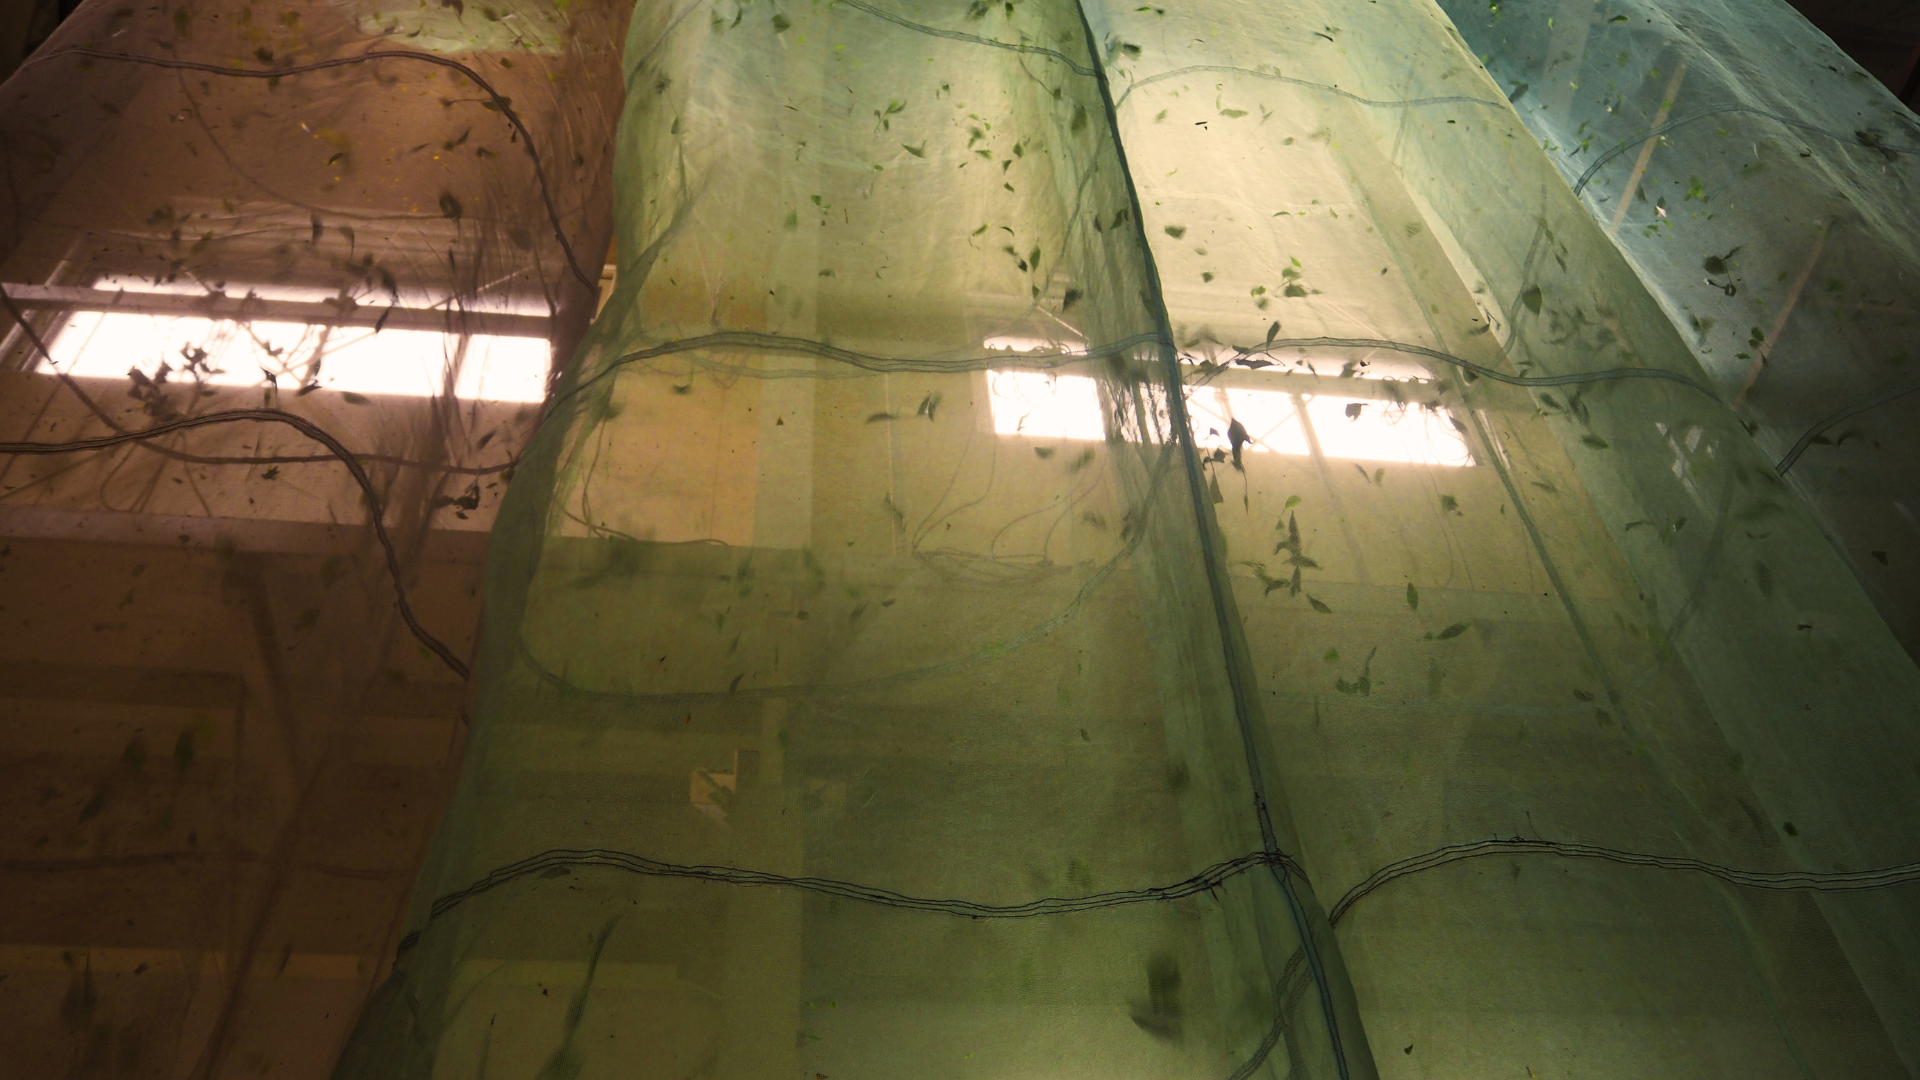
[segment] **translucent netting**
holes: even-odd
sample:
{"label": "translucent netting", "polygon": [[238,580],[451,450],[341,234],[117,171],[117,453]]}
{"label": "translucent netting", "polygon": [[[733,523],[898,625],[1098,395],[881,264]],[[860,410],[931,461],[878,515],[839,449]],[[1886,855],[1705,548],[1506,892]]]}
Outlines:
{"label": "translucent netting", "polygon": [[1776,871],[1839,873],[1914,859],[1916,674],[1849,573],[1676,332],[1438,9],[1386,3],[1307,5],[1278,20],[1255,8],[1118,12],[1112,32],[1141,51],[1119,65],[1133,85],[1120,114],[1181,347],[1218,360],[1316,358],[1330,340],[1377,339],[1340,359],[1431,360],[1438,351],[1506,374],[1488,379],[1433,364],[1433,394],[1472,448],[1471,467],[1274,455],[1242,474],[1215,466],[1244,631],[1309,874],[1339,921],[1341,944],[1381,1070],[1481,1073],[1516,1067],[1609,1075],[1896,1074],[1915,1065],[1914,891],[1781,895],[1553,856],[1463,863],[1402,879],[1347,910],[1332,900],[1414,853],[1489,837],[1528,837]]}
{"label": "translucent netting", "polygon": [[[408,951],[342,1068],[349,1075],[646,1069],[653,1075],[760,1076],[990,1068],[1032,1073],[1061,1066],[1163,1076],[1338,1072],[1337,1053],[1366,1055],[1325,917],[1287,855],[1290,826],[1255,747],[1266,739],[1222,648],[1219,564],[1195,522],[1202,482],[1185,430],[1149,262],[1079,9],[1059,6],[903,15],[871,8],[644,7],[635,14],[619,154],[619,282],[519,472],[516,499],[495,531],[489,624],[465,777],[419,894]],[[1336,1051],[1328,1021],[1345,1015],[1348,1041]]]}
{"label": "translucent netting", "polygon": [[609,137],[619,107],[618,42],[628,8],[598,2],[461,4],[229,3],[85,4],[0,90],[0,589],[6,891],[15,899],[0,916],[0,1059],[17,1075],[221,1076],[329,1067],[399,935],[398,918],[454,768],[485,530],[539,410],[553,351],[569,356],[590,320],[611,228]]}
{"label": "translucent netting", "polygon": [[497,528],[474,726],[461,786],[418,891],[401,960],[342,1065],[344,1075],[976,1075],[1327,1076],[1565,1070],[1623,1076],[1892,1073],[1912,1027],[1911,662],[1650,297],[1436,8],[1420,4],[1108,9],[1059,4],[785,7],[646,5],[632,25],[617,176],[620,283],[556,396]]}
{"label": "translucent netting", "polygon": [[1920,565],[1911,556],[1920,506],[1913,468],[1920,305],[1920,119],[1784,2],[1476,3],[1443,3],[1556,166],[1676,324],[1722,398],[1732,403],[1783,475],[1813,505],[1884,617],[1910,652],[1920,652]]}
{"label": "translucent netting", "polygon": [[[1163,8],[1042,3],[781,5],[640,4],[627,31],[626,100],[612,152],[619,271],[609,300],[549,398],[494,526],[465,760],[384,981],[337,1067],[343,1077],[1362,1076],[1383,1075],[1898,1076],[1915,1058],[1917,671],[1682,336],[1437,7],[1420,0]],[[430,37],[459,7],[361,20]]]}

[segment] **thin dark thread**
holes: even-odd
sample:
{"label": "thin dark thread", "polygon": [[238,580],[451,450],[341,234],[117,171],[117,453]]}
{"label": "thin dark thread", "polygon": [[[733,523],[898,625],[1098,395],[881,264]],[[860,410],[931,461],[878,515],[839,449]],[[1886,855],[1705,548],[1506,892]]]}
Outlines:
{"label": "thin dark thread", "polygon": [[1301,86],[1328,92],[1368,106],[1387,108],[1405,108],[1444,104],[1466,104],[1484,106],[1498,109],[1505,107],[1507,103],[1460,95],[1397,100],[1381,100],[1366,98],[1331,85],[1232,65],[1194,65],[1168,71],[1134,81],[1115,103],[1117,107],[1125,102],[1134,90],[1144,86],[1190,73],[1203,71],[1237,73]]}
{"label": "thin dark thread", "polygon": [[470,886],[434,900],[428,918],[438,918],[466,900],[530,874],[547,872],[557,867],[601,866],[647,876],[683,878],[731,885],[791,888],[813,893],[904,909],[982,919],[1013,919],[1068,914],[1143,903],[1172,901],[1209,891],[1258,866],[1291,862],[1283,854],[1258,852],[1214,864],[1191,877],[1169,885],[1099,893],[1077,897],[1046,897],[1018,904],[996,905],[958,899],[925,898],[830,878],[784,875],[724,866],[672,864],[610,849],[553,849],[494,871]]}
{"label": "thin dark thread", "polygon": [[490,96],[494,105],[517,131],[530,161],[556,238],[576,279],[591,291],[597,291],[598,283],[582,269],[567,238],[544,170],[529,130],[504,97],[474,69],[451,59],[427,53],[408,51],[381,51],[270,70],[235,69],[207,63],[80,47],[68,47],[37,57],[18,68],[16,73],[63,56],[78,55],[107,60],[117,60],[169,68],[191,70],[226,76],[272,79],[383,59],[411,59],[459,71]]}
{"label": "thin dark thread", "polygon": [[163,423],[141,430],[117,432],[111,435],[53,443],[25,441],[0,441],[0,454],[60,454],[104,449],[198,427],[235,422],[283,423],[328,448],[336,459],[345,465],[368,502],[368,522],[384,552],[399,612],[413,636],[464,681],[471,676],[468,667],[444,644],[419,622],[407,597],[398,552],[384,521],[384,509],[377,491],[361,463],[334,436],[304,418],[272,409],[222,411]]}
{"label": "thin dark thread", "polygon": [[1317,337],[1275,340],[1257,348],[1237,350],[1236,359],[1290,347],[1332,347],[1384,349],[1432,358],[1496,382],[1523,387],[1552,387],[1614,380],[1640,378],[1675,382],[1718,400],[1720,396],[1709,387],[1686,376],[1660,368],[1619,368],[1552,376],[1517,376],[1498,371],[1439,350],[1413,344],[1379,339]]}
{"label": "thin dark thread", "polygon": [[[543,683],[571,696],[597,701],[684,704],[774,698],[843,696],[901,685],[931,677],[966,670],[1009,654],[1049,634],[1067,622],[1142,543],[1146,530],[1144,521],[1130,533],[1123,533],[1124,544],[1110,559],[1093,570],[1065,606],[1041,622],[989,648],[951,660],[852,683],[778,685],[724,690],[646,694],[585,689],[543,665],[522,636],[517,639],[522,660]],[[1170,454],[1165,452],[1153,472],[1148,495],[1153,497],[1167,471],[1165,463]],[[921,554],[922,561],[931,561],[930,554]]]}
{"label": "thin dark thread", "polygon": [[1418,872],[1468,859],[1498,855],[1541,855],[1602,860],[1619,864],[1701,873],[1743,887],[1774,891],[1852,892],[1879,889],[1920,882],[1920,861],[1864,871],[1817,872],[1807,871],[1771,872],[1748,871],[1689,857],[1656,855],[1588,845],[1511,837],[1491,839],[1451,845],[1387,865],[1347,892],[1328,914],[1330,922],[1336,923],[1359,901],[1391,881]]}
{"label": "thin dark thread", "polygon": [[[885,357],[838,348],[812,339],[746,331],[725,331],[684,339],[622,354],[553,400],[556,406],[627,365],[680,352],[729,349],[806,354],[833,360],[870,373],[918,372],[923,373],[956,373],[993,368],[1046,370],[1101,357],[1159,340],[1156,334],[1140,334],[1082,351],[1035,355],[1003,354],[947,360]],[[823,378],[816,372],[766,372],[743,368],[730,373],[772,378],[784,377]]]}
{"label": "thin dark thread", "polygon": [[[958,372],[998,367],[1050,369],[1118,353],[1140,345],[1163,341],[1161,334],[1138,334],[1087,350],[1035,356],[1010,354],[942,360],[885,357],[855,352],[808,339],[733,330],[672,342],[622,355],[552,402],[557,405],[626,365],[679,352],[709,349],[744,349],[807,354],[837,361],[866,372]],[[1650,378],[1676,382],[1712,396],[1712,391],[1687,377],[1658,368],[1622,368],[1557,376],[1527,377],[1510,375],[1435,349],[1391,340],[1319,337],[1275,340],[1258,348],[1238,351],[1239,358],[1291,347],[1385,349],[1433,358],[1498,382],[1525,387],[1551,387],[1629,378]],[[398,458],[355,455],[317,425],[274,410],[232,410],[209,415],[234,420],[271,418],[297,428],[335,451],[331,455],[242,458],[202,456],[165,448],[152,448],[177,459],[207,464],[273,464],[339,460],[347,463],[374,507],[381,505],[357,463],[365,460],[438,469],[477,476],[504,470],[516,463],[485,467],[433,466]],[[119,432],[108,441],[78,440],[56,443],[0,443],[0,452],[49,454],[87,450],[138,441],[198,424],[184,422],[131,432],[120,429],[83,395],[92,409]],[[411,631],[465,679],[466,668],[419,626],[402,591],[396,598]],[[1920,387],[1918,383],[1830,418],[1802,439],[1807,444],[1820,431],[1882,401]],[[2,291],[0,297],[51,364],[50,352]],[[384,523],[376,513],[374,524],[392,564],[396,563]],[[1796,451],[1779,468],[1783,473],[1798,455]],[[1183,407],[1175,428],[1185,428]],[[393,572],[397,591],[401,574]]]}
{"label": "thin dark thread", "polygon": [[[1231,590],[1224,578],[1222,559],[1215,549],[1211,509],[1204,492],[1191,425],[1186,409],[1184,384],[1161,280],[1148,237],[1142,203],[1124,150],[1114,97],[1083,0],[1075,0],[1122,186],[1126,191],[1151,314],[1155,320],[1170,423],[1187,477],[1194,524],[1220,642],[1221,656],[1240,736],[1264,851],[1277,856],[1280,850],[1265,797],[1265,784],[1253,729],[1247,674],[1240,670],[1240,656],[1235,644],[1237,628],[1230,607]],[[1349,1078],[1349,1067],[1326,972],[1287,867],[1269,863],[1269,871],[1285,899],[1299,941],[1311,968],[1337,1071],[1342,1080]]]}
{"label": "thin dark thread", "polygon": [[[1015,904],[989,904],[961,899],[919,897],[839,879],[787,875],[727,866],[671,863],[612,849],[552,849],[496,869],[470,885],[435,899],[428,912],[429,923],[471,899],[528,876],[577,867],[603,867],[643,876],[687,879],[728,885],[792,889],[883,906],[977,919],[1012,919],[1064,915],[1148,903],[1169,902],[1212,891],[1259,866],[1298,870],[1298,864],[1280,852],[1260,851],[1221,861],[1175,883],[1132,890],[1116,890],[1075,897],[1046,897]],[[1464,860],[1499,855],[1538,855],[1590,859],[1673,871],[1702,873],[1738,886],[1774,891],[1856,892],[1920,883],[1920,861],[1871,870],[1823,873],[1807,871],[1771,872],[1748,871],[1693,858],[1655,855],[1596,846],[1513,837],[1488,839],[1445,846],[1383,866],[1347,892],[1329,912],[1329,924],[1337,924],[1363,899],[1399,878]],[[402,952],[418,940],[421,931],[408,934]]]}
{"label": "thin dark thread", "polygon": [[1857,133],[1850,136],[1813,125],[1788,119],[1771,112],[1753,107],[1730,105],[1704,109],[1631,137],[1598,157],[1581,175],[1573,186],[1573,193],[1578,196],[1593,177],[1605,164],[1629,149],[1680,127],[1710,116],[1729,113],[1745,113],[1771,119],[1783,125],[1822,134],[1841,142],[1855,144],[1871,150],[1907,154],[1920,153],[1920,147],[1909,147],[1867,142]]}
{"label": "thin dark thread", "polygon": [[1878,392],[1832,413],[1818,421],[1805,432],[1775,467],[1776,474],[1783,476],[1789,471],[1812,444],[1813,440],[1829,429],[1845,421],[1879,406],[1920,390],[1920,380],[1914,380]]}
{"label": "thin dark thread", "polygon": [[1094,77],[1094,70],[1083,66],[1064,54],[1044,47],[1010,43],[982,36],[956,31],[939,29],[912,21],[857,0],[837,0],[837,5],[850,7],[870,15],[914,31],[936,37],[975,44],[1026,54],[1045,56],[1060,61],[1080,75]]}

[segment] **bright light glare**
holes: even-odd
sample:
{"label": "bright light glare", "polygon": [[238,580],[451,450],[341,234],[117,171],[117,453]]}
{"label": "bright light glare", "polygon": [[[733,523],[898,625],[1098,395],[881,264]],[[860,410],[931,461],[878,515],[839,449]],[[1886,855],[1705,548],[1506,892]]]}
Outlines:
{"label": "bright light glare", "polygon": [[1326,457],[1455,466],[1472,465],[1472,456],[1461,434],[1453,428],[1443,410],[1387,402],[1320,396],[1305,398],[1307,417]]}
{"label": "bright light glare", "polygon": [[[206,381],[215,386],[261,386],[271,372],[287,390],[304,384],[316,350],[325,346],[316,382],[325,390],[428,397],[444,391],[445,370],[459,338],[435,331],[335,327],[331,329],[301,323],[254,321],[243,326],[228,320],[119,313],[81,312],[71,316],[50,345],[54,365],[71,376],[122,379],[135,367],[152,377],[163,361],[177,371],[185,366],[182,349],[205,349],[207,363],[216,371]],[[454,392],[460,399],[505,402],[538,402],[544,397],[549,362],[547,341],[539,338],[472,335]]]}
{"label": "bright light glare", "polygon": [[983,340],[983,348],[989,351],[1004,351],[1045,354],[1066,351],[1076,351],[1084,348],[1084,343],[1076,340],[1056,341],[1024,336],[995,336]]}
{"label": "bright light glare", "polygon": [[[1188,410],[1198,446],[1204,450],[1229,449],[1228,426],[1237,418],[1252,439],[1242,452],[1309,455],[1309,427],[1328,458],[1459,466],[1472,465],[1471,452],[1442,410],[1364,399],[1323,396],[1304,397],[1304,418],[1291,394],[1281,391],[1201,387],[1188,390]],[[1042,438],[1097,440],[1106,436],[1093,378],[1018,371],[989,371],[989,400],[996,433]]]}
{"label": "bright light glare", "polygon": [[1204,450],[1219,448],[1232,450],[1227,433],[1232,421],[1238,419],[1253,441],[1246,447],[1252,451],[1304,455],[1309,454],[1309,445],[1291,396],[1280,392],[1245,389],[1196,388],[1187,393],[1188,412],[1197,445]]}
{"label": "bright light glare", "polygon": [[1094,380],[1084,376],[1058,376],[1043,372],[1013,371],[990,371],[988,375],[990,403],[996,434],[1023,434],[1031,437],[1100,440],[1105,436],[1100,405]]}

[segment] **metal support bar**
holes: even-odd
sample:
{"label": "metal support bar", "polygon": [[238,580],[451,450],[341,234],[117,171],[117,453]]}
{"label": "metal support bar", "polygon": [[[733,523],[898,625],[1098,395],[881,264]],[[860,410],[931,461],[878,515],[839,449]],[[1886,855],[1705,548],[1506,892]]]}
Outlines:
{"label": "metal support bar", "polygon": [[218,320],[291,322],[311,325],[376,327],[449,333],[548,338],[551,321],[545,316],[436,308],[408,308],[358,304],[344,298],[312,302],[201,294],[112,291],[79,287],[6,283],[0,287],[19,307],[179,317],[196,317]]}

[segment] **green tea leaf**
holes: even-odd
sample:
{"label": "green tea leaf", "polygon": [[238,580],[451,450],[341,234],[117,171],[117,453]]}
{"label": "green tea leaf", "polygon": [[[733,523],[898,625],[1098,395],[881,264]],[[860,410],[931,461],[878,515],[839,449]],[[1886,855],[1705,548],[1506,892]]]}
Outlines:
{"label": "green tea leaf", "polygon": [[1332,609],[1326,604],[1308,593],[1308,601],[1313,610],[1320,613],[1327,614],[1332,614]]}
{"label": "green tea leaf", "polygon": [[1537,314],[1542,310],[1542,292],[1539,286],[1535,285],[1528,288],[1520,296],[1521,301],[1532,313]]}
{"label": "green tea leaf", "polygon": [[1582,437],[1581,442],[1586,445],[1594,448],[1603,450],[1610,449],[1610,444],[1602,438],[1596,435],[1590,433]]}
{"label": "green tea leaf", "polygon": [[1302,500],[1300,496],[1296,495],[1290,495],[1283,505],[1283,510],[1289,510],[1300,504]]}
{"label": "green tea leaf", "polygon": [[1464,622],[1450,625],[1434,636],[1435,640],[1448,640],[1460,636],[1469,628],[1469,624]]}
{"label": "green tea leaf", "polygon": [[1419,593],[1416,587],[1413,583],[1409,582],[1406,588],[1405,599],[1410,609],[1417,611],[1419,604]]}

